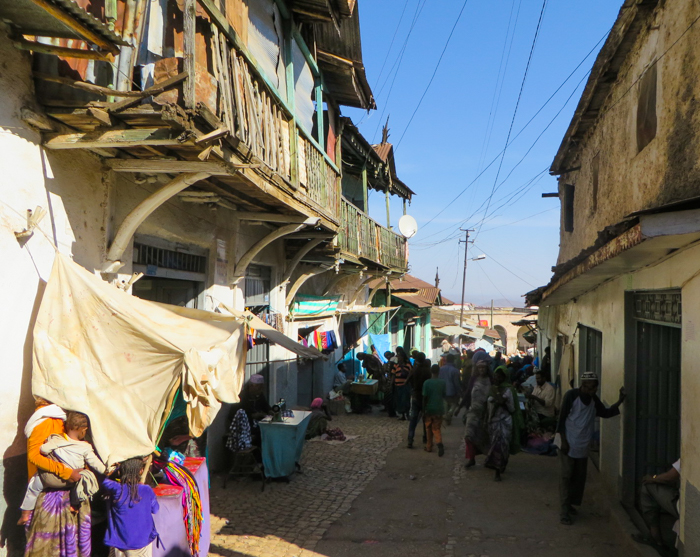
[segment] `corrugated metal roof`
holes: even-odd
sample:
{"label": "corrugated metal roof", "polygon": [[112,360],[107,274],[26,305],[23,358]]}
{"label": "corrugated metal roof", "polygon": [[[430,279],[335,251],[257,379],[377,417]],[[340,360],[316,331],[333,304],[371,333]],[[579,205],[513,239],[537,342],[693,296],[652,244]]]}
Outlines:
{"label": "corrugated metal roof", "polygon": [[415,306],[419,308],[428,308],[432,306],[432,303],[424,298],[418,293],[405,292],[399,293],[392,293],[392,299],[397,298],[403,301]]}
{"label": "corrugated metal roof", "polygon": [[[87,40],[83,34],[68,26],[44,8],[31,0],[13,0],[9,1],[0,1],[0,19],[7,21],[20,30],[23,34],[39,36]],[[50,0],[50,4],[75,21],[77,25],[94,33],[113,45],[123,45],[127,44],[105,24],[89,13],[72,0]],[[115,46],[114,51],[119,51]]]}
{"label": "corrugated metal roof", "polygon": [[403,197],[411,200],[411,196],[415,194],[404,182],[400,180],[397,174],[393,149],[393,144],[389,143],[381,143],[373,146],[374,149],[382,160],[389,165],[394,189]]}

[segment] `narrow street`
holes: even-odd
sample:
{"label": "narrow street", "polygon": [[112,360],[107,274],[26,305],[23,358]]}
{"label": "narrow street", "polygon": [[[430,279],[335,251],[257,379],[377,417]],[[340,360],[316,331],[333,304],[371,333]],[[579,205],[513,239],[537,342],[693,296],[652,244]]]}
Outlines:
{"label": "narrow street", "polygon": [[591,472],[583,509],[573,527],[560,526],[558,519],[558,459],[524,454],[513,457],[502,483],[493,482],[492,472],[479,465],[471,470],[464,470],[461,422],[444,429],[446,453],[442,459],[419,448],[407,450],[404,441],[406,424],[377,414],[369,416],[343,416],[332,421],[347,434],[359,436],[339,446],[316,442],[306,443],[302,462],[303,474],[294,475],[290,484],[271,483],[260,493],[260,482],[248,480],[232,481],[222,490],[222,476],[212,478],[212,554],[227,557],[313,556],[346,557],[359,554],[370,557],[409,556],[472,557],[560,556],[565,552],[568,557],[599,557],[631,555],[628,543],[613,530],[598,494],[597,472]]}

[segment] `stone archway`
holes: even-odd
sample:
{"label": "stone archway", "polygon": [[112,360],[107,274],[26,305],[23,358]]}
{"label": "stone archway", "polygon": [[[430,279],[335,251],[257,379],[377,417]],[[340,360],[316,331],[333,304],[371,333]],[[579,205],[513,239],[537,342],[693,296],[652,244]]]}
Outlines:
{"label": "stone archway", "polygon": [[524,336],[525,335],[530,332],[530,328],[524,325],[518,329],[517,336],[517,341],[519,350],[520,349],[526,350],[530,347],[534,345],[526,340]]}
{"label": "stone archway", "polygon": [[501,345],[503,346],[504,354],[508,354],[508,337],[507,332],[503,326],[499,325],[494,325],[493,329],[499,334],[500,338]]}

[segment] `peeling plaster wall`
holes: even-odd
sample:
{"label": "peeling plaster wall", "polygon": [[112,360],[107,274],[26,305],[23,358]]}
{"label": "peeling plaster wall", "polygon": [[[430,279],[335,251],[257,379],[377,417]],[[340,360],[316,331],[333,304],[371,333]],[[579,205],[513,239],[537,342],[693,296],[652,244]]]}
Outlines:
{"label": "peeling plaster wall", "polygon": [[[600,112],[599,118],[577,147],[571,147],[562,169],[582,167],[560,178],[560,196],[564,184],[575,184],[574,232],[565,232],[562,210],[559,263],[567,261],[595,242],[598,232],[633,212],[700,195],[700,138],[696,132],[700,127],[700,112],[698,105],[700,94],[700,28],[696,24],[657,64],[657,136],[639,153],[637,149],[636,116],[640,85],[639,79],[652,62],[668,50],[700,13],[700,5],[689,0],[680,0],[675,2],[662,2],[652,15],[651,20],[637,38]],[[599,158],[599,183],[596,209],[593,198],[592,177],[592,161],[597,154]]]}
{"label": "peeling plaster wall", "polygon": [[[602,331],[602,364],[603,376],[599,395],[606,404],[614,403],[625,378],[624,356],[625,352],[625,305],[624,296],[626,291],[681,288],[683,306],[681,348],[681,445],[682,449],[681,524],[681,538],[687,547],[700,548],[700,531],[695,526],[700,520],[697,514],[697,505],[686,507],[683,493],[697,493],[700,483],[700,407],[692,402],[700,397],[700,377],[697,372],[697,363],[700,358],[700,321],[697,310],[700,300],[700,276],[697,264],[700,259],[700,244],[678,252],[661,263],[616,278],[566,304],[540,308],[539,321],[543,336],[549,338],[553,346],[557,334],[563,334],[573,341],[575,354],[574,361],[578,367],[579,337],[576,331],[578,323]],[[623,473],[624,415],[626,409],[624,403],[622,409],[623,417],[601,420],[601,472],[612,493],[620,495],[620,479]]]}
{"label": "peeling plaster wall", "polygon": [[[105,208],[108,196],[108,185],[100,174],[98,157],[85,153],[52,152],[45,154],[40,147],[40,135],[21,120],[21,108],[36,110],[30,55],[13,47],[7,38],[3,27],[0,31],[0,94],[3,100],[0,104],[0,166],[2,173],[0,192],[0,252],[3,264],[0,304],[3,309],[0,330],[3,340],[3,351],[0,387],[0,422],[3,426],[0,433],[2,495],[0,502],[1,537],[7,537],[7,547],[0,549],[0,555],[22,555],[24,547],[24,530],[15,526],[26,482],[26,439],[22,429],[34,409],[31,385],[32,328],[44,288],[44,281],[48,279],[55,254],[53,243],[65,254],[72,255],[75,261],[91,270],[100,264],[105,244]],[[21,246],[13,233],[26,228],[26,211],[39,206],[49,211],[32,236]]]}

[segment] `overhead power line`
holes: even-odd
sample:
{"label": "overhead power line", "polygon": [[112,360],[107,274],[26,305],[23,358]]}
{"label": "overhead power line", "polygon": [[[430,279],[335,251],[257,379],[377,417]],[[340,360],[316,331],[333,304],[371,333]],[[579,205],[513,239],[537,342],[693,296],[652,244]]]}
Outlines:
{"label": "overhead power line", "polygon": [[[521,135],[552,100],[556,95],[566,84],[597,48],[609,35],[610,28],[599,40],[550,96],[513,138],[509,144],[511,144]],[[496,162],[501,155],[502,150],[490,162],[469,184],[462,189],[458,195],[454,197],[451,201],[430,219],[424,226],[426,226],[432,222],[446,210],[450,207]],[[590,69],[586,74],[587,76],[590,72]]]}
{"label": "overhead power line", "polygon": [[426,95],[433,82],[450,42],[457,26],[462,16],[468,2],[468,0],[464,0],[461,8],[453,25],[440,55],[434,69],[430,79],[417,104],[399,140],[394,148],[395,152],[397,150],[410,126]]}
{"label": "overhead power line", "polygon": [[[525,69],[521,83],[519,92],[503,150],[492,189],[488,199],[484,216],[488,213],[488,210],[497,185],[503,163],[518,110],[534,52],[541,27],[542,22],[548,0],[543,0],[542,6]],[[479,224],[476,233],[477,238],[483,225],[483,218]]]}

